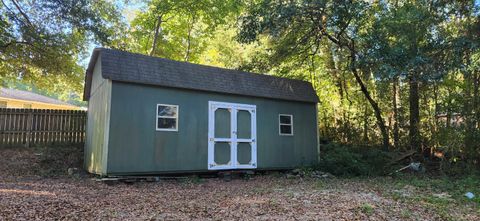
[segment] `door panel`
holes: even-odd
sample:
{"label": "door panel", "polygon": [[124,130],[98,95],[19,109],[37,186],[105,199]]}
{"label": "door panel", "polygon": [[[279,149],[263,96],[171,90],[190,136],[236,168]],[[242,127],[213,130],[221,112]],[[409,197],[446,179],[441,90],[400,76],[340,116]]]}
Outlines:
{"label": "door panel", "polygon": [[208,170],[234,169],[247,169],[256,168],[256,105],[251,105],[209,101],[208,144]]}
{"label": "door panel", "polygon": [[238,164],[247,165],[251,164],[251,159],[252,159],[251,155],[252,153],[252,149],[250,143],[238,143],[237,148],[237,162]]}
{"label": "door panel", "polygon": [[231,165],[231,148],[230,143],[224,142],[215,142],[214,149],[214,162],[218,165]]}
{"label": "door panel", "polygon": [[240,139],[251,139],[251,115],[249,111],[245,110],[238,110],[237,115],[237,138]]}
{"label": "door panel", "polygon": [[217,108],[214,114],[215,116],[215,138],[230,138],[231,136],[231,113],[229,109],[223,108]]}

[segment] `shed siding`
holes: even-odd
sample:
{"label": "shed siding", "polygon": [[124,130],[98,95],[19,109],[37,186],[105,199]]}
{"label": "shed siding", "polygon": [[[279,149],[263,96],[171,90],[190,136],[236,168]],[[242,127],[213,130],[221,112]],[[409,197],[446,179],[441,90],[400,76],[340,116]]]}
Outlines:
{"label": "shed siding", "polygon": [[[303,165],[308,165],[317,162],[316,111],[316,104],[312,103],[286,101],[188,90],[151,86],[113,81],[112,86],[109,147],[108,152],[108,174],[151,173],[193,171],[207,171],[208,153],[208,101],[214,101],[249,104],[257,105],[257,155],[258,169],[290,168]],[[164,131],[156,131],[156,107],[157,103],[179,105],[179,121],[178,132]],[[278,129],[278,115],[281,113],[294,115],[294,136],[280,136]]]}
{"label": "shed siding", "polygon": [[99,57],[94,69],[93,73],[92,88],[88,105],[87,136],[85,147],[85,167],[89,172],[99,174],[106,174],[106,169],[108,145],[108,133],[109,123],[108,125],[110,101],[112,84],[111,80],[102,78],[101,73],[101,66],[100,57]]}

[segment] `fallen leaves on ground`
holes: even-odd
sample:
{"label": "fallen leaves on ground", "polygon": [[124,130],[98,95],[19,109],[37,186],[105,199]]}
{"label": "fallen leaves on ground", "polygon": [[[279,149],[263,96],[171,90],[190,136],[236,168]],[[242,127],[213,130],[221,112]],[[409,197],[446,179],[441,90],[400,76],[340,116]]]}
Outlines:
{"label": "fallen leaves on ground", "polygon": [[[228,182],[218,178],[198,179],[161,180],[160,182],[139,182],[131,184],[119,183],[110,186],[87,177],[79,178],[47,178],[28,175],[20,176],[16,173],[10,174],[12,168],[0,167],[0,194],[0,220],[59,220],[148,220],[152,219],[169,220],[348,220],[444,220],[445,216],[429,204],[403,199],[420,195],[423,190],[408,186],[401,190],[409,196],[403,196],[394,191],[396,187],[390,184],[392,178],[352,179],[287,179],[283,176],[275,175],[258,175],[248,179],[234,179]],[[446,213],[455,219],[476,220],[480,218],[475,204],[453,204]],[[10,172],[1,171],[7,168]]]}

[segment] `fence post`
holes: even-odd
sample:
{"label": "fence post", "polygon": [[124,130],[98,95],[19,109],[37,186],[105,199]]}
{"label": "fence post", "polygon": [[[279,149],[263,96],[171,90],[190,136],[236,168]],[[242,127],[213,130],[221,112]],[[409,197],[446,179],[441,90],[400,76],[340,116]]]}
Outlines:
{"label": "fence post", "polygon": [[27,112],[28,113],[27,117],[26,134],[26,146],[27,148],[30,147],[31,140],[32,136],[33,124],[33,111],[32,109],[28,109]]}

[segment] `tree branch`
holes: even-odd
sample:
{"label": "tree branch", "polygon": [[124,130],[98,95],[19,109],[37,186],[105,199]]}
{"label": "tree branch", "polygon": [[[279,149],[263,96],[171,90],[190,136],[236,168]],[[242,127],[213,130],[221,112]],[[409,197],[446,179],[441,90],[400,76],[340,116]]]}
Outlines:
{"label": "tree branch", "polygon": [[15,6],[20,13],[31,27],[33,28],[34,26],[32,22],[30,20],[26,13],[22,10],[20,6],[16,1],[17,0],[11,0],[11,1]]}
{"label": "tree branch", "polygon": [[13,41],[9,42],[4,45],[0,45],[0,48],[6,49],[10,46],[16,44],[23,44],[33,46],[32,43],[25,41]]}

